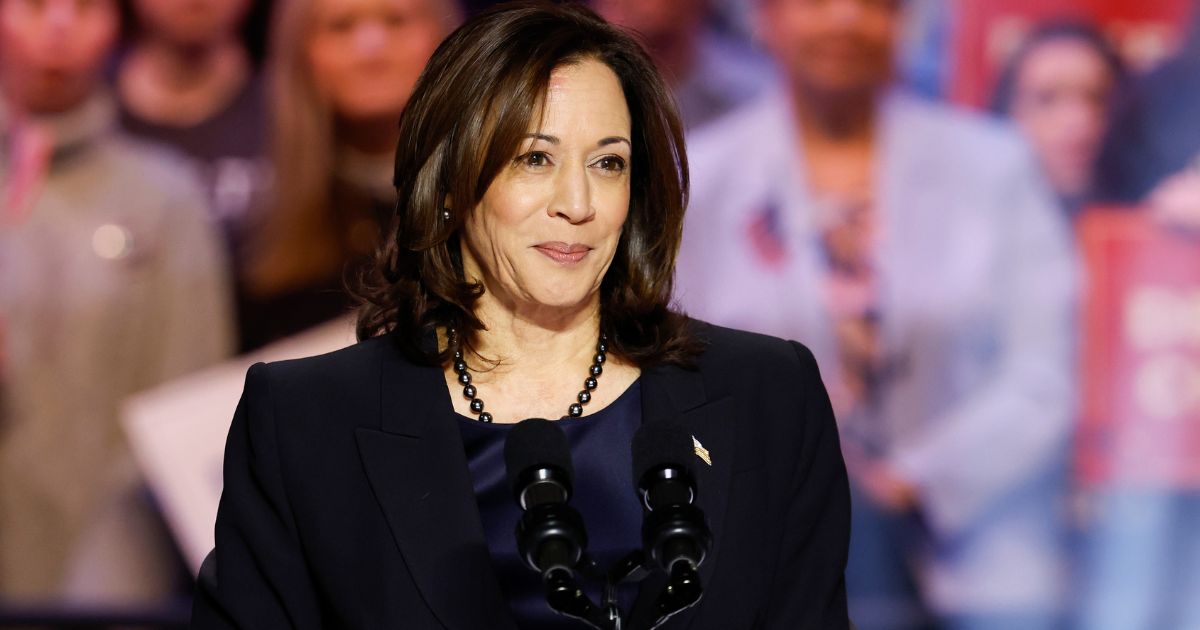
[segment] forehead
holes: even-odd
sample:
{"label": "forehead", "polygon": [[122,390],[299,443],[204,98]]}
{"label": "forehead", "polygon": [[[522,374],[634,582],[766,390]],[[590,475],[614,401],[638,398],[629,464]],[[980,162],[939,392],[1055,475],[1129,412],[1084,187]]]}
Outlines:
{"label": "forehead", "polygon": [[1081,39],[1064,37],[1048,40],[1039,44],[1030,50],[1020,70],[1021,76],[1027,80],[1059,75],[1066,73],[1071,74],[1076,73],[1107,74],[1109,70],[1106,61],[1101,52],[1088,42]]}
{"label": "forehead", "polygon": [[318,15],[322,15],[350,11],[360,11],[387,10],[411,12],[422,11],[432,11],[433,0],[314,0],[314,10]]}
{"label": "forehead", "polygon": [[551,73],[548,83],[543,108],[543,124],[561,118],[600,124],[622,123],[627,127],[629,123],[628,108],[620,81],[615,72],[607,65],[595,59],[586,59],[578,62],[557,66]]}

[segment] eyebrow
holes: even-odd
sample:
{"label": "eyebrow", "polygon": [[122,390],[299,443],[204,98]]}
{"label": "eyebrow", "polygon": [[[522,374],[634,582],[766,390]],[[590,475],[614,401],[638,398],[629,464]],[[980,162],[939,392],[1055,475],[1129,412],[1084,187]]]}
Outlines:
{"label": "eyebrow", "polygon": [[[630,140],[622,136],[609,136],[598,141],[597,146],[605,146],[622,142],[632,147]],[[528,133],[525,137],[548,142],[556,145],[561,143],[561,139],[555,136],[537,133]]]}

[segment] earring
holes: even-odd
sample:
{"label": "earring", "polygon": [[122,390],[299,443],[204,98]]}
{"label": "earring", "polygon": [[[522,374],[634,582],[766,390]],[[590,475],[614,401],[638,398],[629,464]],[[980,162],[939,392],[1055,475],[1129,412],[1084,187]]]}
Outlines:
{"label": "earring", "polygon": [[442,213],[442,217],[444,221],[448,222],[450,221],[452,217],[450,211],[447,209],[443,209]]}

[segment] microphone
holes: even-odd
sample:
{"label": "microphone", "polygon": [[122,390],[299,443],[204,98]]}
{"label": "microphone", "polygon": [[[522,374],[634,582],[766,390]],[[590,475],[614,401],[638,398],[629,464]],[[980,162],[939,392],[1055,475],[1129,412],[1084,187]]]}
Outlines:
{"label": "microphone", "polygon": [[504,450],[507,477],[515,500],[523,512],[516,529],[518,552],[528,566],[542,575],[547,602],[551,608],[561,614],[579,619],[598,628],[610,628],[604,622],[604,612],[597,608],[583,591],[576,575],[576,570],[584,556],[588,540],[582,517],[568,502],[572,495],[573,466],[568,442],[561,428],[553,422],[543,419],[527,419],[517,424],[508,435]]}
{"label": "microphone", "polygon": [[646,512],[642,532],[644,550],[651,560],[668,573],[668,585],[656,603],[661,616],[669,616],[696,603],[702,594],[698,571],[712,546],[712,535],[702,510],[694,504],[697,497],[696,477],[691,466],[695,456],[693,437],[678,423],[661,421],[644,424],[635,434],[632,445],[634,478]]}
{"label": "microphone", "polygon": [[555,568],[573,572],[588,542],[581,515],[567,503],[572,494],[573,467],[568,442],[560,427],[546,419],[527,419],[517,424],[506,439],[504,452],[508,479],[514,498],[524,513],[517,527],[518,551],[527,565],[545,576]]}

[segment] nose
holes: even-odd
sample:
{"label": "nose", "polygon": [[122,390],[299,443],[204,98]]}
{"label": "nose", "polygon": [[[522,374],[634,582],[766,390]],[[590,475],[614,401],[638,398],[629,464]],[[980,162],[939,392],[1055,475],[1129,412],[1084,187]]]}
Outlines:
{"label": "nose", "polygon": [[49,32],[58,37],[64,36],[70,29],[76,20],[78,12],[78,9],[75,2],[71,0],[58,0],[60,1],[49,2],[46,8],[45,19]]}
{"label": "nose", "polygon": [[1072,135],[1078,137],[1085,137],[1100,136],[1104,123],[1104,107],[1093,100],[1087,94],[1074,95],[1068,102],[1064,103],[1062,115],[1060,117],[1060,124]]}
{"label": "nose", "polygon": [[354,34],[354,47],[359,54],[365,56],[372,56],[385,46],[388,35],[386,26],[378,20],[366,20],[358,26]]}
{"label": "nose", "polygon": [[865,8],[862,0],[833,0],[828,6],[830,21],[841,26],[849,26],[857,24],[862,19]]}
{"label": "nose", "polygon": [[573,224],[583,223],[591,219],[594,214],[591,202],[590,185],[585,166],[581,165],[574,168],[564,168],[560,170],[556,178],[553,198],[548,208],[548,213],[553,217],[561,217]]}

